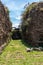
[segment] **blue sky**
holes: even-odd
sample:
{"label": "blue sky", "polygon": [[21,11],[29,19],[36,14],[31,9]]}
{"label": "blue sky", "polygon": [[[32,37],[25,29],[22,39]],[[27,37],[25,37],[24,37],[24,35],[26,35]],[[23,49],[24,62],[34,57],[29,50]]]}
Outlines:
{"label": "blue sky", "polygon": [[21,16],[23,9],[24,11],[24,7],[29,1],[29,3],[41,1],[39,0],[1,0],[4,5],[7,6],[10,12],[9,14],[11,22],[12,22],[12,26],[17,27],[18,27],[19,23],[20,25],[21,20]]}

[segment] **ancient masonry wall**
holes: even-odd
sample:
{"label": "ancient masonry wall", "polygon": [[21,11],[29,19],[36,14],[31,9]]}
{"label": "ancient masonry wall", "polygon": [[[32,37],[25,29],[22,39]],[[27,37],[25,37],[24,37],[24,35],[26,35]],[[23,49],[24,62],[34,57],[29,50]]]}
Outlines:
{"label": "ancient masonry wall", "polygon": [[12,27],[12,23],[10,21],[8,8],[3,5],[1,1],[0,2],[0,48],[1,46],[2,45],[8,41],[8,37],[10,40],[10,34]]}

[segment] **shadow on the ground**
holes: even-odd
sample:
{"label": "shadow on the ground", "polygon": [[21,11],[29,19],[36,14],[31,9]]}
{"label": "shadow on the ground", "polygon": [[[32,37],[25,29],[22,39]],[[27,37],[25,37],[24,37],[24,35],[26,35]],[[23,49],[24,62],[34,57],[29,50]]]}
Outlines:
{"label": "shadow on the ground", "polygon": [[32,47],[30,43],[28,43],[21,39],[22,44],[23,44],[27,47]]}
{"label": "shadow on the ground", "polygon": [[31,43],[28,43],[23,40],[21,40],[22,44],[24,44],[27,48],[31,48],[36,51],[43,51],[43,46],[39,45],[41,46],[32,46]]}

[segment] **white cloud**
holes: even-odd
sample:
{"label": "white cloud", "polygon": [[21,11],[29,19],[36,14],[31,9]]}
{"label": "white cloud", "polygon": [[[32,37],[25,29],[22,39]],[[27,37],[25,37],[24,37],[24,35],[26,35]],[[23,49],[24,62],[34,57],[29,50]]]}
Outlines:
{"label": "white cloud", "polygon": [[19,24],[20,23],[14,23],[13,22],[12,27],[14,27],[18,28]]}
{"label": "white cloud", "polygon": [[9,17],[17,20],[21,20],[21,16],[17,15],[19,16],[11,16]]}

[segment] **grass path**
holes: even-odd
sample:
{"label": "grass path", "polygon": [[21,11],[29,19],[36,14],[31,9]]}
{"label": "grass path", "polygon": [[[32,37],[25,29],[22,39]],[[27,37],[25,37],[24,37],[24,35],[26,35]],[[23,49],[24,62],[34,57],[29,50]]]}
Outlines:
{"label": "grass path", "polygon": [[26,48],[28,48],[23,44],[22,44],[21,40],[13,40],[7,45],[9,46],[6,46],[4,50],[3,51],[3,52],[0,56],[0,65],[43,65],[43,52],[42,51],[38,51],[26,52]]}

